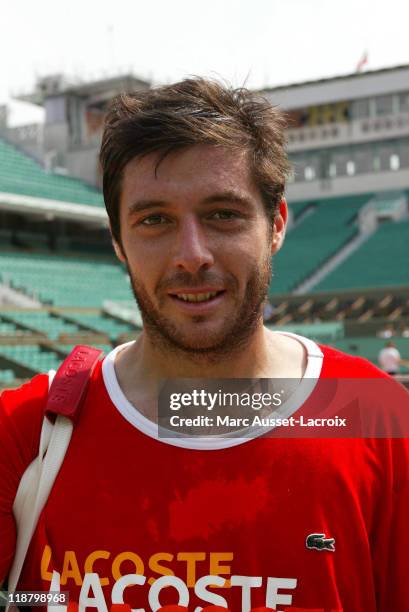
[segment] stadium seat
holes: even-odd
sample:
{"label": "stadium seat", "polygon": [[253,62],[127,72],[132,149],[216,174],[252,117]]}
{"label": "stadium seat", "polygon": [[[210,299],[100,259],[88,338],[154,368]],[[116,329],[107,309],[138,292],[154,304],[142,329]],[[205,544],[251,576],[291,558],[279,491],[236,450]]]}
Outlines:
{"label": "stadium seat", "polygon": [[409,219],[398,222],[386,222],[380,225],[374,234],[356,251],[315,287],[313,291],[324,291],[338,289],[409,285]]}
{"label": "stadium seat", "polygon": [[127,275],[123,267],[112,258],[91,258],[35,253],[28,254],[21,251],[0,253],[0,281],[11,282],[13,287],[37,298],[45,304],[57,306],[102,307],[104,300],[132,300],[132,293]]}
{"label": "stadium seat", "polygon": [[78,179],[71,177],[48,172],[37,162],[26,154],[21,152],[17,148],[0,138],[0,192],[25,195],[41,198],[95,206],[103,206],[102,193],[95,188]]}
{"label": "stadium seat", "polygon": [[20,310],[22,311],[8,312],[7,314],[8,318],[12,319],[17,323],[26,326],[31,329],[44,333],[52,340],[56,340],[61,334],[70,333],[79,333],[79,327],[72,323],[68,323],[59,317],[51,315],[46,311],[32,310],[34,311]]}
{"label": "stadium seat", "polygon": [[320,342],[334,341],[338,338],[343,338],[344,334],[344,326],[342,322],[320,322],[318,323],[294,323],[286,325],[273,325],[267,323],[267,327],[271,327],[275,331],[286,331],[310,338]]}
{"label": "stadium seat", "polygon": [[72,315],[72,319],[81,324],[85,325],[92,330],[93,330],[107,334],[112,341],[116,340],[120,334],[126,333],[130,333],[135,330],[135,327],[128,323],[119,321],[109,316],[102,314],[87,314],[78,314]]}
{"label": "stadium seat", "polygon": [[37,372],[46,372],[51,369],[56,369],[62,360],[59,354],[51,350],[46,349],[37,345],[18,345],[14,346],[2,345],[0,343],[0,354]]}
{"label": "stadium seat", "polygon": [[15,378],[15,375],[13,370],[9,369],[2,369],[4,370],[0,370],[0,386],[7,386],[8,384],[12,383]]}
{"label": "stadium seat", "polygon": [[[316,202],[314,212],[303,219],[293,230],[289,232],[282,248],[273,260],[273,278],[270,289],[270,295],[289,292],[302,282],[349,241],[353,238],[358,231],[358,227],[354,222],[358,212],[369,200],[371,196],[367,194],[354,196],[333,198]],[[310,207],[315,203],[309,203]]]}

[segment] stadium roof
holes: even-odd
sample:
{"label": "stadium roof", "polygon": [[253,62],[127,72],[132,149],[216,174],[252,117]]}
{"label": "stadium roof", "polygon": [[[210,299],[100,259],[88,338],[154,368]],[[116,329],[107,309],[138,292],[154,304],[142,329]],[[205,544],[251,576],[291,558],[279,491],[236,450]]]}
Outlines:
{"label": "stadium roof", "polygon": [[407,91],[409,80],[409,64],[371,71],[355,72],[347,75],[330,77],[313,81],[307,81],[260,90],[258,91],[273,103],[287,110],[354,100],[364,99]]}
{"label": "stadium roof", "polygon": [[358,79],[367,76],[374,76],[401,70],[405,70],[409,69],[409,64],[399,65],[390,67],[373,70],[367,70],[362,72],[358,71],[351,73],[319,79],[303,81],[294,83],[290,83],[273,87],[262,88],[260,91],[268,93],[274,92],[278,92],[282,90],[287,90],[291,88],[303,87],[308,85],[317,85],[354,78]]}

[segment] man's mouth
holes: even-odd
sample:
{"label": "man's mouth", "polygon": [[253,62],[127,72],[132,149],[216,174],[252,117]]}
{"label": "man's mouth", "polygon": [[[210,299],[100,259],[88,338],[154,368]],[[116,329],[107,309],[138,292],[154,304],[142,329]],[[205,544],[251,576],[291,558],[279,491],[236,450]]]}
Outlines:
{"label": "man's mouth", "polygon": [[218,293],[217,291],[213,292],[193,294],[189,293],[180,294],[176,294],[177,299],[182,299],[183,301],[192,302],[203,302],[215,297]]}
{"label": "man's mouth", "polygon": [[225,290],[215,290],[213,291],[204,291],[200,292],[196,291],[192,292],[185,291],[181,292],[170,293],[169,295],[173,298],[180,301],[188,303],[201,303],[205,302],[209,303],[225,292]]}

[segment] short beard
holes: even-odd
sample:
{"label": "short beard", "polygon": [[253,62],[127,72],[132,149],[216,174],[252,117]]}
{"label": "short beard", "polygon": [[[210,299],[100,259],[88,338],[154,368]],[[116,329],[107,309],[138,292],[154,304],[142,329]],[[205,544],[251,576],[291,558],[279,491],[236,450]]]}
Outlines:
{"label": "short beard", "polygon": [[[205,364],[217,363],[222,359],[237,353],[248,345],[251,338],[262,321],[262,306],[266,299],[272,271],[271,256],[268,255],[260,268],[254,269],[246,288],[244,299],[232,315],[230,322],[217,340],[207,347],[194,346],[185,340],[185,336],[172,321],[158,312],[155,308],[143,285],[133,276],[127,263],[127,267],[133,292],[141,313],[146,333],[156,348],[200,364]],[[185,275],[184,286],[194,286],[190,276]],[[204,317],[199,315],[192,319],[199,323]]]}

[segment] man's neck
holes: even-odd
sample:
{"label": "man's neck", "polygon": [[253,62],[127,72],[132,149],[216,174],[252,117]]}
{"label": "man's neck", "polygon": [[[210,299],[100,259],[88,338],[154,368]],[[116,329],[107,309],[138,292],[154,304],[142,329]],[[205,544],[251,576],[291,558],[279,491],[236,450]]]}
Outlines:
{"label": "man's neck", "polygon": [[171,351],[158,350],[144,331],[136,342],[122,350],[116,357],[115,369],[119,383],[124,393],[133,404],[132,398],[141,395],[147,397],[155,393],[159,381],[164,379],[181,378],[301,378],[304,373],[307,359],[304,347],[296,340],[270,331],[261,324],[245,347],[235,354],[225,356],[218,362],[202,360],[198,362],[182,355],[177,356]]}
{"label": "man's neck", "polygon": [[234,378],[262,376],[262,372],[267,369],[270,356],[268,332],[261,323],[246,342],[245,346],[237,346],[231,351],[225,350],[218,355],[217,351],[213,354],[186,352],[178,350],[165,350],[150,339],[146,333],[142,335],[139,346],[134,347],[139,354],[142,369],[154,372],[158,378],[179,378],[183,377],[196,378]]}

